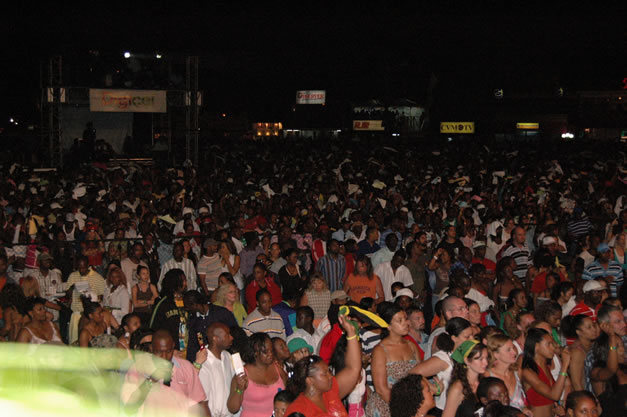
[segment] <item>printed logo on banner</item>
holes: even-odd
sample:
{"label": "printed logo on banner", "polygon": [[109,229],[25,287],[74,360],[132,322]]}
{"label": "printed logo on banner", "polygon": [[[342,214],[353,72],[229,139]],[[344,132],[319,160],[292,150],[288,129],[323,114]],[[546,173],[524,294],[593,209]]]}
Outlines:
{"label": "printed logo on banner", "polygon": [[97,89],[90,89],[90,111],[95,112],[138,112],[165,113],[167,110],[166,97],[166,92],[161,90],[119,90]]}
{"label": "printed logo on banner", "polygon": [[384,131],[385,128],[382,125],[382,120],[355,120],[353,123],[353,130],[370,131]]}
{"label": "printed logo on banner", "polygon": [[325,104],[326,98],[326,90],[301,90],[296,92],[296,104]]}
{"label": "printed logo on banner", "polygon": [[440,133],[447,133],[466,134],[470,134],[475,133],[475,126],[474,122],[441,122],[440,127]]}

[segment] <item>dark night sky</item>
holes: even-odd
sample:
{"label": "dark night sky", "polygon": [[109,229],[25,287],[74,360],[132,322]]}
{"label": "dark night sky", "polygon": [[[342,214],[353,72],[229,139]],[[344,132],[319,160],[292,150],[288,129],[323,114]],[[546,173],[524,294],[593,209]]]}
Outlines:
{"label": "dark night sky", "polygon": [[5,14],[1,30],[6,48],[0,68],[2,78],[0,126],[4,126],[10,116],[38,118],[35,108],[39,85],[39,62],[53,54],[80,56],[90,48],[116,55],[124,50],[150,52],[158,50],[171,55],[197,54],[201,56],[201,89],[206,90],[210,107],[227,111],[250,111],[267,106],[282,107],[291,103],[296,89],[319,88],[327,90],[329,99],[348,100],[393,97],[422,99],[431,73],[438,74],[443,91],[468,96],[482,94],[496,87],[525,91],[550,89],[559,84],[569,89],[618,89],[627,73],[626,9],[609,9],[532,6],[486,10],[468,5],[449,9],[414,5],[404,9],[382,0],[324,7],[319,1],[309,6],[285,8],[263,5],[237,5],[233,2],[212,2],[209,8],[184,7],[168,1],[168,6],[142,10],[135,4],[124,9],[98,5],[77,9],[55,4]]}

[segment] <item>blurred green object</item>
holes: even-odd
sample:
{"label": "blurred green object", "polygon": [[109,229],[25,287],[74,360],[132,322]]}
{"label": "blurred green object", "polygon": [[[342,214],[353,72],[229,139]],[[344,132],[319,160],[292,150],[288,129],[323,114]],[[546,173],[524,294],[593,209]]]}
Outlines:
{"label": "blurred green object", "polygon": [[[43,345],[31,345],[7,343],[0,343],[0,408],[3,416],[112,416],[148,416],[152,414],[146,410],[140,409],[147,394],[153,388],[153,381],[169,380],[171,372],[171,363],[150,354],[141,352],[133,352],[132,356],[125,349],[106,349],[80,348],[49,344]],[[137,403],[124,404],[121,400],[121,394],[126,375],[130,369],[145,383],[139,386],[130,386],[131,390],[136,392]],[[154,387],[163,387],[160,383]],[[181,415],[189,415],[186,411]]]}

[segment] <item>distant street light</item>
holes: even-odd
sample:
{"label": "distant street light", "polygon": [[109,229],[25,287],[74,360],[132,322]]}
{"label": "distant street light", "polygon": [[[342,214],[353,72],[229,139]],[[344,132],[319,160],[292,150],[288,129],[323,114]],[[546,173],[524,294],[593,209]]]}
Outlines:
{"label": "distant street light", "polygon": [[156,55],[156,59],[161,59],[162,57],[162,55],[158,53]]}
{"label": "distant street light", "polygon": [[123,58],[129,59],[131,57],[131,53],[127,51],[125,52],[124,52],[123,56],[125,57]]}

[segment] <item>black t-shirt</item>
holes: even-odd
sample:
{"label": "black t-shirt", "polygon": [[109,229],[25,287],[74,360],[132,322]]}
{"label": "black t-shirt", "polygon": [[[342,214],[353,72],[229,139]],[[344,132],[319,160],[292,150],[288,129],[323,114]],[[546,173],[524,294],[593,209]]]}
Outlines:
{"label": "black t-shirt", "polygon": [[239,326],[232,312],[222,306],[218,306],[210,303],[207,315],[201,316],[194,314],[189,318],[188,329],[188,336],[187,359],[194,362],[196,354],[200,348],[198,340],[198,334],[201,334],[205,344],[207,340],[206,331],[208,326],[215,322],[219,322],[224,324],[230,328]]}
{"label": "black t-shirt", "polygon": [[179,350],[179,328],[181,317],[186,318],[186,313],[182,307],[177,307],[174,300],[169,297],[164,297],[157,302],[154,307],[149,326],[152,330],[167,330],[171,335],[174,341],[175,349]]}
{"label": "black t-shirt", "polygon": [[457,239],[452,243],[447,242],[446,238],[444,238],[440,243],[438,246],[438,250],[439,248],[443,248],[445,249],[452,255],[453,259],[457,259],[459,255],[460,251],[463,247],[463,245],[459,239]]}
{"label": "black t-shirt", "polygon": [[627,415],[627,385],[620,385],[617,390],[613,392],[610,388],[598,397],[603,411],[602,417],[623,417]]}

